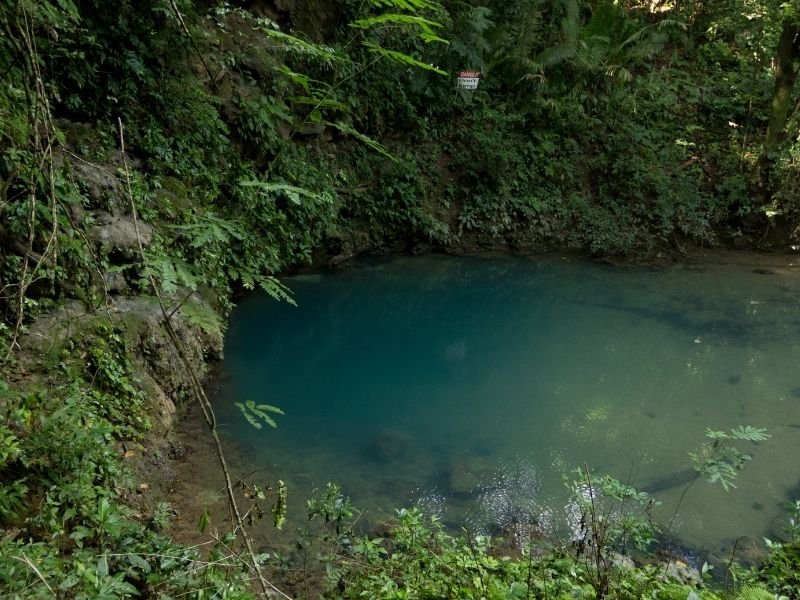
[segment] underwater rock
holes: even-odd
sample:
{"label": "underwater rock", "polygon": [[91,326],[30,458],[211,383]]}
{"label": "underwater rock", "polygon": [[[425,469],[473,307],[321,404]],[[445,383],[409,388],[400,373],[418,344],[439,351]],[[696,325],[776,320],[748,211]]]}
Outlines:
{"label": "underwater rock", "polygon": [[461,339],[454,342],[445,347],[444,354],[445,359],[452,362],[463,360],[467,355],[467,346],[465,340]]}
{"label": "underwater rock", "polygon": [[740,383],[742,379],[741,375],[740,374],[736,374],[729,377],[727,381],[731,385],[736,385]]}
{"label": "underwater rock", "polygon": [[529,460],[520,457],[501,464],[492,473],[490,478],[482,480],[474,505],[467,521],[472,530],[493,535],[513,530],[523,538],[526,528],[534,526],[546,532],[553,519],[547,509],[538,504],[541,486],[538,473],[535,467]]}
{"label": "underwater rock", "polygon": [[386,463],[398,461],[403,459],[407,456],[412,445],[411,440],[407,435],[393,430],[382,430],[371,438],[364,450],[367,457],[377,461]]}
{"label": "underwater rock", "polygon": [[652,494],[683,485],[687,485],[697,477],[697,472],[693,469],[684,469],[653,480],[647,485],[641,486],[640,490],[648,493]]}
{"label": "underwater rock", "polygon": [[738,538],[725,540],[716,546],[708,555],[707,562],[713,566],[717,573],[727,572],[729,564],[733,561],[745,568],[755,567],[759,566],[767,554],[766,546],[757,542],[756,540],[748,536],[743,536]]}
{"label": "underwater rock", "polygon": [[493,466],[491,462],[483,457],[474,456],[468,455],[452,461],[447,470],[447,479],[449,486],[449,491],[455,495],[469,495],[477,492],[490,481],[493,470]]}
{"label": "underwater rock", "polygon": [[673,559],[667,563],[665,574],[666,577],[677,581],[683,584],[693,586],[699,586],[702,582],[702,577],[700,572],[693,566],[679,559]]}

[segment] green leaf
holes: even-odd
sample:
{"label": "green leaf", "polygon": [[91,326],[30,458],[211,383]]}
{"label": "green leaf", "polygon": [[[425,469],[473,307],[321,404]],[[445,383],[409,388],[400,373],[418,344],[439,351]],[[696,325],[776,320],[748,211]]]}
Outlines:
{"label": "green leaf", "polygon": [[149,563],[137,554],[129,554],[128,559],[131,565],[144,573],[150,573],[151,569]]}
{"label": "green leaf", "polygon": [[204,508],[203,513],[202,513],[198,522],[198,529],[200,533],[204,533],[210,523],[211,519],[210,514],[207,508]]}

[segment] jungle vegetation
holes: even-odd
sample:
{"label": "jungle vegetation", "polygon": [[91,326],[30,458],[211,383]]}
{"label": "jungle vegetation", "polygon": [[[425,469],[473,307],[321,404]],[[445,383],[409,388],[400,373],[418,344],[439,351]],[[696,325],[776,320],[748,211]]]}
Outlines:
{"label": "jungle vegetation", "polygon": [[[123,323],[109,314],[47,354],[31,356],[23,340],[37,316],[75,300],[107,309],[111,298],[157,295],[167,330],[176,311],[209,336],[220,335],[222,319],[240,291],[260,286],[279,300],[291,299],[274,275],[308,263],[339,266],[359,253],[500,247],[524,251],[554,247],[605,255],[647,256],[681,253],[694,246],[783,249],[798,243],[800,212],[797,75],[800,64],[800,2],[775,0],[244,0],[229,3],[213,0],[0,0],[0,594],[5,598],[248,598],[264,590],[250,585],[266,555],[240,556],[241,529],[217,536],[204,554],[169,539],[170,506],[161,502],[144,514],[131,507],[133,479],[124,460],[126,440],[145,440],[154,426],[149,396],[134,373],[137,348]],[[336,488],[308,508],[325,530],[315,538],[331,558],[325,597],[439,598],[716,597],[710,589],[691,589],[663,578],[656,567],[622,572],[603,561],[583,561],[564,549],[507,558],[487,540],[454,538],[413,511],[404,511],[386,538],[341,539],[350,510]],[[739,575],[735,592],[741,598],[799,597],[800,544],[795,527],[760,571]],[[477,91],[460,90],[455,79],[461,69],[482,73]],[[635,491],[611,485],[608,497],[641,500]],[[247,492],[278,501],[277,522],[283,490]],[[186,397],[199,393],[197,380],[184,389]]]}

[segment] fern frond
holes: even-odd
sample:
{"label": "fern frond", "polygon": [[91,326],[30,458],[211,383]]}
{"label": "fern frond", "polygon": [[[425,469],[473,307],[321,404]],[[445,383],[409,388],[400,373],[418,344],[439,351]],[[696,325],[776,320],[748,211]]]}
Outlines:
{"label": "fern frond", "polygon": [[199,279],[189,264],[178,258],[161,254],[149,253],[141,276],[146,280],[152,277],[156,281],[163,292],[168,295],[175,293],[180,288],[185,288],[195,291],[198,287]]}
{"label": "fern frond", "polygon": [[768,431],[764,428],[758,428],[748,425],[746,426],[740,426],[737,428],[731,430],[731,436],[733,439],[737,439],[755,442],[765,441],[771,437],[770,435],[765,432]]}
{"label": "fern frond", "polygon": [[534,60],[543,67],[549,67],[563,62],[576,56],[577,54],[577,47],[574,41],[570,40],[549,48],[540,53]]}
{"label": "fern frond", "polygon": [[326,122],[325,124],[338,130],[342,133],[353,137],[394,162],[398,162],[398,158],[393,155],[381,144],[372,138],[356,130],[352,127],[344,123],[338,122]]}
{"label": "fern frond", "polygon": [[266,404],[257,404],[252,400],[248,400],[244,403],[236,402],[233,404],[238,407],[245,418],[253,427],[260,430],[262,427],[261,421],[276,429],[277,424],[268,412],[282,415],[286,414],[282,410],[274,406]]}
{"label": "fern frond", "polygon": [[321,83],[304,74],[298,73],[289,68],[287,65],[283,64],[278,69],[279,72],[289,79],[289,80],[303,88],[307,93],[311,93],[311,84],[313,83],[317,84]]}
{"label": "fern frond", "polygon": [[492,11],[491,9],[485,6],[476,6],[478,7],[473,7],[467,12],[466,17],[473,31],[479,34],[483,33],[492,27],[495,23],[490,18]]}
{"label": "fern frond", "polygon": [[416,16],[392,13],[386,13],[377,16],[360,19],[353,22],[349,26],[360,29],[368,29],[378,25],[412,26],[417,27],[421,30],[420,37],[426,42],[433,42],[448,43],[446,40],[436,35],[433,29],[443,27],[440,23]]}
{"label": "fern frond", "polygon": [[206,333],[210,335],[220,335],[223,330],[224,324],[217,313],[209,307],[201,303],[187,302],[181,306],[180,311],[189,323],[199,328]]}
{"label": "fern frond", "polygon": [[437,2],[432,2],[428,0],[369,0],[370,5],[376,8],[381,8],[398,9],[410,11],[425,10],[430,10],[436,12],[441,12],[444,8]]}
{"label": "fern frond", "polygon": [[313,95],[311,96],[295,96],[291,98],[291,101],[296,104],[313,106],[318,109],[338,110],[344,112],[349,112],[349,107],[343,103],[332,98],[327,98],[323,96]]}
{"label": "fern frond", "polygon": [[257,283],[260,288],[274,299],[279,301],[283,301],[293,306],[296,306],[296,302],[291,296],[291,290],[277,279],[272,276],[256,276],[252,279]]}
{"label": "fern frond", "polygon": [[775,600],[776,596],[764,587],[757,585],[745,585],[737,593],[734,600]]}
{"label": "fern frond", "polygon": [[448,76],[447,72],[431,64],[428,64],[418,60],[405,53],[384,48],[373,42],[366,40],[362,43],[369,51],[401,64],[434,72],[441,75]]}
{"label": "fern frond", "polygon": [[192,247],[200,248],[217,243],[226,244],[232,239],[242,240],[245,236],[245,229],[239,221],[220,218],[209,212],[194,217],[194,222],[171,226],[172,229],[190,233],[189,239]]}
{"label": "fern frond", "polygon": [[344,61],[345,57],[337,53],[333,47],[312,43],[295,36],[267,27],[259,27],[258,29],[268,37],[281,43],[280,49],[330,64]]}
{"label": "fern frond", "polygon": [[332,199],[328,196],[319,194],[303,188],[287,184],[267,182],[256,180],[243,180],[238,181],[240,186],[245,187],[257,188],[262,194],[279,193],[283,195],[292,202],[299,205],[301,196],[310,199],[320,202],[329,203]]}
{"label": "fern frond", "polygon": [[606,75],[610,77],[615,77],[621,80],[621,81],[628,82],[632,81],[633,77],[632,73],[626,68],[619,65],[609,65],[606,69]]}

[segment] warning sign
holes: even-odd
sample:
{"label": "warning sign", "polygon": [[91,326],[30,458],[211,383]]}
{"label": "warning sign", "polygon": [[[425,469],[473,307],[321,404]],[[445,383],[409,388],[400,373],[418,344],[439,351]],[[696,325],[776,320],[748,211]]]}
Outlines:
{"label": "warning sign", "polygon": [[477,89],[480,78],[480,72],[476,71],[462,71],[458,73],[458,85],[460,89],[473,90]]}

